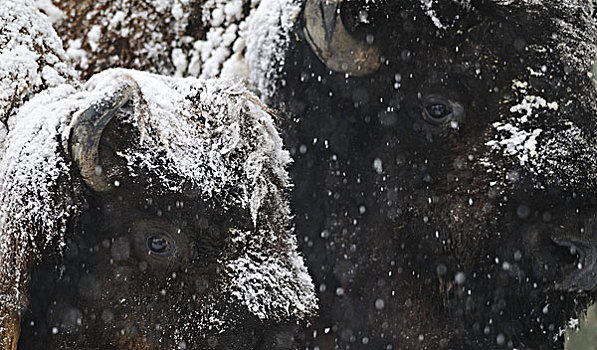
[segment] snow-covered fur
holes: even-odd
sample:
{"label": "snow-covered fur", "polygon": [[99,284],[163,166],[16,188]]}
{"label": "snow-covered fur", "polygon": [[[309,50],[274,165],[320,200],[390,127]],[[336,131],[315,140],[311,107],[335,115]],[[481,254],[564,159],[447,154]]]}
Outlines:
{"label": "snow-covered fur", "polygon": [[[14,337],[18,337],[19,320],[16,312],[27,303],[26,286],[31,259],[37,249],[37,234],[49,233],[48,240],[42,240],[42,245],[53,238],[56,232],[60,232],[71,210],[67,197],[56,197],[51,193],[58,192],[67,193],[69,174],[60,171],[61,157],[56,140],[51,138],[52,131],[41,128],[36,136],[37,149],[32,153],[27,139],[15,140],[15,146],[29,150],[24,152],[22,158],[3,157],[3,172],[12,171],[10,175],[22,179],[19,183],[2,182],[0,186],[1,207],[0,222],[2,229],[0,239],[0,348],[5,349],[14,345]],[[66,56],[60,40],[46,17],[40,14],[32,4],[14,0],[6,0],[0,6],[0,147],[4,144],[8,132],[14,128],[16,114],[24,103],[46,88],[55,87],[57,96],[66,92],[71,93],[74,88],[60,84],[74,83],[75,72],[66,64]],[[31,168],[8,170],[8,164],[32,164],[42,159],[55,166],[48,174],[39,172],[32,177]],[[30,211],[40,204],[42,208],[38,215]],[[30,184],[40,184],[38,192]],[[39,99],[51,100],[45,93]],[[53,217],[50,221],[39,220],[43,217]],[[40,126],[39,121],[26,127]],[[0,152],[4,154],[4,146]],[[22,249],[14,249],[22,245]]]}
{"label": "snow-covered fur", "polygon": [[67,60],[59,38],[46,17],[40,14],[33,6],[22,6],[20,1],[8,0],[3,3],[3,10],[0,14],[0,22],[2,26],[0,30],[0,117],[0,143],[8,131],[8,118],[20,107],[22,103],[41,90],[67,82],[72,82],[75,75],[73,70],[66,64]]}
{"label": "snow-covered fur", "polygon": [[[209,291],[192,300],[197,309],[177,308],[175,300],[167,311],[176,312],[176,320],[184,320],[186,329],[170,329],[170,346],[183,343],[191,347],[198,337],[205,339],[242,326],[245,321],[237,315],[248,315],[268,325],[305,320],[317,308],[313,285],[296,247],[296,239],[290,229],[290,212],[286,197],[289,181],[285,168],[290,161],[289,153],[283,149],[271,113],[240,84],[226,81],[170,78],[128,70],[110,70],[94,76],[81,87],[70,83],[71,72],[63,61],[64,55],[56,36],[43,15],[37,13],[30,2],[7,0],[0,4],[0,42],[13,44],[3,47],[2,57],[22,53],[23,61],[0,61],[0,67],[14,75],[2,76],[2,87],[16,87],[17,95],[8,95],[1,114],[9,127],[0,162],[0,318],[20,314],[30,304],[29,291],[36,288],[30,277],[37,265],[63,254],[70,241],[79,239],[80,218],[92,197],[101,202],[104,197],[89,190],[79,174],[71,155],[71,130],[83,111],[113,97],[124,86],[133,87],[132,112],[121,121],[133,128],[139,140],[118,151],[117,156],[125,161],[127,169],[113,182],[124,186],[118,197],[126,201],[131,196],[180,198],[176,205],[186,200],[190,209],[197,200],[208,205],[201,208],[203,216],[213,212],[235,213],[223,238],[223,250],[217,254],[217,275],[211,276]],[[0,328],[0,349],[8,348],[10,329]],[[142,195],[126,190],[126,183],[142,188]],[[198,281],[178,279],[191,286]],[[53,292],[42,286],[42,296]],[[103,300],[109,304],[123,302],[118,300]],[[190,266],[183,271],[192,275]],[[156,333],[153,328],[141,331]],[[86,342],[85,346],[102,346]]]}
{"label": "snow-covered fur", "polygon": [[179,0],[171,1],[149,0],[132,2],[123,0],[81,1],[54,1],[55,6],[49,7],[45,2],[40,7],[47,12],[55,13],[57,7],[61,12],[56,18],[56,28],[77,68],[87,77],[110,67],[127,67],[170,75],[203,77],[246,78],[250,75],[262,88],[266,84],[264,80],[276,73],[269,65],[274,55],[280,59],[291,28],[300,10],[300,5],[297,1],[251,0]]}

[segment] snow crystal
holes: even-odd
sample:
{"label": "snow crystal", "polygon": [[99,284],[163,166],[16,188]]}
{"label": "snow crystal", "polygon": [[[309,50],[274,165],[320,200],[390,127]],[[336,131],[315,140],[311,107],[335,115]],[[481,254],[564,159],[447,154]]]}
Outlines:
{"label": "snow crystal", "polygon": [[194,50],[189,53],[192,55],[188,73],[205,78],[211,78],[225,75],[228,78],[246,78],[248,70],[244,61],[243,53],[247,34],[247,22],[254,12],[260,1],[252,1],[249,14],[245,17],[243,10],[243,1],[239,0],[228,1],[218,0],[208,0],[203,6],[204,22],[210,24],[205,40],[197,40],[193,46]]}
{"label": "snow crystal", "polygon": [[89,68],[89,60],[87,51],[81,48],[81,41],[78,39],[74,40],[70,40],[68,43],[68,48],[66,51],[67,56],[71,59],[79,64],[80,68],[85,69]]}
{"label": "snow crystal", "polygon": [[504,131],[510,135],[499,140],[492,140],[487,142],[486,145],[491,147],[494,149],[502,150],[504,155],[517,156],[519,161],[520,165],[525,165],[529,160],[529,159],[537,156],[537,138],[542,132],[542,130],[538,128],[530,132],[518,128],[509,123],[496,122],[493,125],[497,131]]}
{"label": "snow crystal", "polygon": [[97,51],[97,50],[99,46],[99,41],[101,37],[101,27],[98,25],[96,25],[91,27],[87,34],[88,43],[90,46],[92,51]]}
{"label": "snow crystal", "polygon": [[382,174],[383,172],[383,164],[381,159],[377,158],[376,158],[373,163],[373,167],[378,174]]}
{"label": "snow crystal", "polygon": [[176,71],[175,75],[179,77],[183,76],[183,75],[187,68],[187,60],[186,56],[182,50],[177,48],[172,50],[172,61],[175,67],[176,67]]}
{"label": "snow crystal", "polygon": [[[503,120],[492,124],[495,134],[493,139],[485,143],[493,152],[497,152],[507,157],[513,157],[517,159],[520,166],[526,166],[533,171],[537,171],[540,155],[544,153],[539,150],[539,137],[546,132],[541,128],[532,126],[541,118],[541,114],[548,112],[557,112],[559,108],[558,102],[553,101],[549,102],[543,97],[527,93],[530,87],[528,82],[515,79],[512,82],[512,91],[516,92],[520,99],[516,104],[513,100],[509,110],[510,114]],[[494,165],[484,162],[486,166],[492,167]]]}
{"label": "snow crystal", "polygon": [[68,85],[63,85],[38,94],[22,107],[14,118],[14,126],[7,136],[6,146],[0,164],[0,225],[2,229],[0,236],[0,282],[0,299],[3,307],[26,307],[26,297],[22,292],[28,278],[18,273],[26,271],[31,259],[52,242],[61,241],[66,228],[66,221],[76,210],[72,205],[72,194],[71,181],[67,163],[64,157],[61,137],[68,129],[65,120],[76,105],[77,97],[73,96],[72,104],[65,100],[75,92],[74,88]]}
{"label": "snow crystal", "polygon": [[447,28],[447,26],[441,23],[441,20],[437,17],[437,13],[436,12],[433,8],[433,0],[421,0],[421,5],[427,16],[431,19],[433,23],[437,28],[442,30]]}

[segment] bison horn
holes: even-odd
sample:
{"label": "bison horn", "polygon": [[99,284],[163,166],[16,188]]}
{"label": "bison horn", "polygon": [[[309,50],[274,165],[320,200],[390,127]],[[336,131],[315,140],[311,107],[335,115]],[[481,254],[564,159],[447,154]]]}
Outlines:
{"label": "bison horn", "polygon": [[99,151],[100,143],[104,129],[112,119],[120,107],[130,100],[135,89],[129,84],[124,84],[119,88],[107,97],[95,103],[90,107],[82,112],[76,119],[72,128],[69,143],[72,156],[75,163],[82,177],[90,188],[98,192],[104,192],[112,188],[112,184],[108,182],[106,176],[102,175],[101,161]]}
{"label": "bison horn", "polygon": [[343,0],[307,0],[304,12],[304,32],[308,43],[319,59],[329,68],[335,71],[360,76],[371,74],[377,71],[380,65],[380,52],[378,47],[368,44],[362,40],[358,40],[349,34],[341,19],[339,7]]}

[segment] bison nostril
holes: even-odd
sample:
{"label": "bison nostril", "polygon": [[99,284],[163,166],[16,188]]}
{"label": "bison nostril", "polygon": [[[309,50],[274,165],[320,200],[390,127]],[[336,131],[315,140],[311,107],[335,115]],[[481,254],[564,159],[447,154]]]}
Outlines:
{"label": "bison nostril", "polygon": [[[562,239],[552,239],[554,246],[559,246],[559,254],[553,257],[560,262],[564,259],[568,258],[569,266],[563,269],[561,279],[556,285],[556,289],[570,291],[592,291],[597,290],[597,245],[593,241],[574,238],[566,238]],[[569,258],[570,256],[574,256],[574,258]]]}
{"label": "bison nostril", "polygon": [[577,245],[573,242],[569,240],[565,239],[553,239],[554,247],[552,251],[556,260],[563,265],[574,265],[578,267],[579,264],[582,264],[582,258],[583,260],[582,252]]}

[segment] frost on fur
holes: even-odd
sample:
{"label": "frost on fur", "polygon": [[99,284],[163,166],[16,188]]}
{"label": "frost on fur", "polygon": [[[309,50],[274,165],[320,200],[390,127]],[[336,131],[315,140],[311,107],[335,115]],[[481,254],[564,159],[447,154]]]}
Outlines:
{"label": "frost on fur", "polygon": [[[56,28],[64,43],[68,55],[85,78],[110,67],[122,67],[140,69],[168,75],[208,78],[218,77],[248,79],[259,94],[273,94],[271,81],[281,73],[281,68],[285,59],[284,52],[290,40],[290,35],[300,11],[300,2],[292,0],[279,1],[241,0],[179,0],[168,2],[154,0],[135,3],[120,0],[114,1],[67,1],[54,3],[62,10],[62,16],[56,16]],[[45,9],[49,6],[42,2],[39,6]],[[55,9],[50,7],[50,12],[55,13]]]}
{"label": "frost on fur", "polygon": [[30,1],[5,0],[0,9],[0,61],[0,117],[0,143],[4,138],[9,128],[8,119],[22,103],[41,90],[67,82],[71,82],[74,74],[66,64],[66,57],[59,38],[45,16],[38,12]]}

